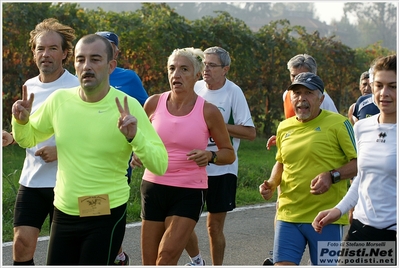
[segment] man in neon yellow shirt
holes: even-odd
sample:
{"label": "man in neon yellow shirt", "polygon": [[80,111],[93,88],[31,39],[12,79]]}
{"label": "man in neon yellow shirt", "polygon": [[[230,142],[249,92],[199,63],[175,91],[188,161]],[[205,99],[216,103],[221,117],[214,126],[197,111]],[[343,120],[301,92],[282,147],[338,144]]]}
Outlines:
{"label": "man in neon yellow shirt", "polygon": [[18,100],[13,106],[13,131],[15,139],[21,147],[31,147],[54,134],[57,146],[58,162],[57,181],[54,190],[55,195],[54,202],[55,209],[47,259],[47,265],[112,265],[124,237],[126,218],[126,208],[130,190],[125,177],[126,164],[133,150],[140,158],[146,168],[157,174],[161,175],[166,171],[168,158],[166,150],[161,140],[149,121],[141,105],[137,100],[110,86],[108,77],[116,67],[111,44],[103,37],[93,34],[82,37],[75,47],[75,70],[80,83],[78,87],[58,90],[49,96],[40,108],[30,116],[34,95],[27,96],[27,87],[23,87],[22,100]]}
{"label": "man in neon yellow shirt", "polygon": [[317,247],[319,241],[342,241],[342,224],[348,224],[347,216],[342,217],[339,221],[329,225],[327,230],[320,234],[315,232],[311,225],[320,208],[328,208],[338,203],[347,192],[347,182],[343,180],[354,176],[357,171],[356,149],[352,126],[345,116],[319,108],[323,100],[324,85],[320,77],[310,72],[306,72],[297,75],[288,90],[292,90],[291,100],[296,116],[287,119],[280,123],[277,132],[277,147],[276,162],[269,179],[259,186],[262,197],[267,200],[271,198],[276,188],[280,184],[279,207],[277,213],[277,219],[273,255],[274,263],[278,265],[299,265],[306,246],[308,244],[312,264],[318,265]]}

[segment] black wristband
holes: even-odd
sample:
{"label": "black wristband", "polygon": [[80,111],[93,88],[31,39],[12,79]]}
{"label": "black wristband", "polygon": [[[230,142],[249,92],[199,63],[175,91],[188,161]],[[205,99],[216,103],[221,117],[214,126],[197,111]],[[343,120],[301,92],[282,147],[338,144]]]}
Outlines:
{"label": "black wristband", "polygon": [[15,144],[16,142],[13,136],[12,132],[10,132],[10,134],[13,140],[12,141],[10,144],[11,145]]}
{"label": "black wristband", "polygon": [[207,163],[209,164],[210,163],[214,164],[217,160],[217,156],[216,152],[212,151],[211,150],[212,155],[211,160]]}

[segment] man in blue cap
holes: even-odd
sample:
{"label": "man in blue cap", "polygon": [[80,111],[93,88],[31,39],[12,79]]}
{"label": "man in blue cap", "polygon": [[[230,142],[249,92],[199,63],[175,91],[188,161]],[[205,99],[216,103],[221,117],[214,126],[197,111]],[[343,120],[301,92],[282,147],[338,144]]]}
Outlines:
{"label": "man in blue cap", "polygon": [[[122,91],[131,96],[135,98],[143,105],[148,97],[148,95],[142,84],[142,82],[137,73],[132,70],[119,67],[116,67],[114,71],[110,74],[110,84],[117,89]],[[102,31],[100,32],[96,32],[96,34],[104,37],[110,41],[112,45],[114,52],[114,58],[116,61],[120,51],[119,48],[119,38],[115,33],[107,31]]]}
{"label": "man in blue cap", "polygon": [[299,265],[306,247],[308,244],[311,262],[314,265],[322,264],[318,255],[318,243],[322,241],[340,242],[342,238],[343,225],[348,224],[348,219],[346,215],[332,224],[320,234],[315,232],[311,224],[318,212],[337,204],[343,197],[347,191],[347,180],[357,174],[357,158],[352,126],[346,117],[330,111],[319,109],[324,97],[324,84],[320,77],[310,72],[297,74],[292,84],[287,88],[291,91],[291,102],[296,115],[283,121],[278,126],[276,143],[277,147],[276,162],[271,173],[269,180],[265,180],[259,187],[260,193],[265,200],[271,199],[276,188],[280,185],[279,205],[277,216],[273,254],[274,263],[278,265]]}

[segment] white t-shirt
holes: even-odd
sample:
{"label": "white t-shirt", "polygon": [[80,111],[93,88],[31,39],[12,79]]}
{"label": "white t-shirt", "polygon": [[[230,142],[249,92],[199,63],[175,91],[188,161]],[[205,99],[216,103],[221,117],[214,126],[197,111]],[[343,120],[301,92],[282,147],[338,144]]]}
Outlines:
{"label": "white t-shirt", "polygon": [[[353,218],[358,220],[364,224],[380,229],[386,228],[397,221],[396,215],[397,207],[397,196],[396,192],[397,186],[397,124],[382,124],[378,123],[379,114],[360,120],[354,125],[354,129],[357,147],[358,156],[357,161],[358,173],[346,195],[336,207],[343,213],[355,206]],[[391,230],[396,230],[396,224],[388,229]]]}
{"label": "white t-shirt", "polygon": [[[55,139],[53,135],[50,139],[38,144],[34,147],[26,149],[26,154],[19,182],[22,185],[26,187],[37,188],[52,188],[55,186],[58,161],[47,163],[39,156],[35,156],[35,152],[39,149],[45,146],[55,146]],[[42,83],[39,79],[39,75],[26,81],[25,84],[27,86],[28,94],[34,93],[34,100],[31,113],[32,114],[39,108],[51,93],[61,88],[70,88],[78,86],[79,84],[78,78],[66,70],[65,71],[60,78],[53,82],[47,83]]]}
{"label": "white t-shirt", "polygon": [[[207,101],[215,105],[219,109],[223,116],[224,122],[233,125],[241,125],[254,127],[254,125],[246,99],[240,87],[234,83],[227,79],[224,85],[222,88],[215,90],[210,90],[207,88],[204,80],[197,81],[194,88],[196,93]],[[231,137],[232,144],[236,155],[236,159],[231,165],[208,165],[206,169],[207,169],[208,176],[216,176],[230,173],[237,176],[238,170],[238,158],[237,153],[241,139]],[[218,149],[212,138],[210,138],[208,143],[207,150],[212,151],[217,151]]]}

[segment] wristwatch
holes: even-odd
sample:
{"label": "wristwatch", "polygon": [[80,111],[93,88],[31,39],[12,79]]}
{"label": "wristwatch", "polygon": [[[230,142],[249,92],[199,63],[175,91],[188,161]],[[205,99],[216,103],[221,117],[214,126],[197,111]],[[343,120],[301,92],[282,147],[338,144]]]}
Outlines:
{"label": "wristwatch", "polygon": [[209,163],[215,163],[217,160],[217,156],[216,152],[212,151],[210,151],[212,154],[211,161],[210,159]]}
{"label": "wristwatch", "polygon": [[341,174],[336,170],[331,170],[330,172],[332,183],[333,184],[334,184],[340,181],[341,179]]}

